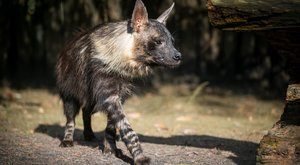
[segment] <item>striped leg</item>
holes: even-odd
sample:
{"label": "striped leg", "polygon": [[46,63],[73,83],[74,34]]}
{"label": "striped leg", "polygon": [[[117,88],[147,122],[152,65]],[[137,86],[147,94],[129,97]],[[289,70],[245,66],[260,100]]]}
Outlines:
{"label": "striped leg", "polygon": [[116,127],[120,130],[120,134],[121,138],[127,147],[133,157],[134,161],[134,164],[139,165],[146,165],[150,164],[150,158],[147,157],[143,155],[143,151],[140,144],[139,139],[137,135],[133,130],[130,125],[128,120],[126,119],[124,114],[121,112],[118,118],[119,118],[118,123],[117,121]]}
{"label": "striped leg", "polygon": [[[112,96],[105,101],[105,105],[107,112],[108,120],[112,123],[107,125],[109,129],[105,132],[109,135],[114,134],[114,136],[117,129],[120,133],[120,135],[122,140],[125,144],[127,148],[130,152],[133,157],[134,161],[135,164],[144,165],[149,164],[151,159],[143,155],[143,151],[140,144],[137,134],[134,132],[125,116],[124,112],[123,114],[122,106],[121,102],[118,97],[114,96]],[[113,124],[115,128],[111,127],[109,126]],[[115,144],[115,142],[111,143],[108,141],[109,144]],[[110,133],[107,133],[111,131],[111,130],[115,130]]]}
{"label": "striped leg", "polygon": [[73,146],[73,136],[75,128],[75,118],[79,111],[80,107],[78,102],[72,99],[68,99],[70,100],[63,100],[64,106],[64,113],[66,117],[67,121],[66,123],[65,130],[64,138],[61,143],[60,146],[63,147],[69,147]]}

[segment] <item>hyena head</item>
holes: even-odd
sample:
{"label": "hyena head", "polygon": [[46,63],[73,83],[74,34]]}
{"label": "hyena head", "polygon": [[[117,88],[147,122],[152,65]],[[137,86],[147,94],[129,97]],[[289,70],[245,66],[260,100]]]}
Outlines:
{"label": "hyena head", "polygon": [[136,57],[136,61],[145,65],[149,67],[157,66],[161,66],[174,67],[180,64],[181,59],[182,60],[180,52],[177,51],[174,46],[174,39],[166,27],[166,21],[168,17],[174,6],[174,2],[169,9],[168,9],[160,16],[156,19],[148,19],[148,14],[146,9],[144,5],[141,0],[137,0],[135,6],[132,16],[131,22],[130,26],[134,37],[134,42],[133,53]]}
{"label": "hyena head", "polygon": [[174,47],[174,40],[170,33],[165,26],[168,17],[174,6],[174,4],[159,17],[156,19],[149,19],[147,11],[141,0],[136,0],[136,2],[132,16],[132,18],[128,21],[113,23],[98,27],[90,35],[95,49],[93,57],[101,60],[105,65],[106,72],[111,73],[116,73],[124,77],[141,77],[151,74],[154,66],[161,66],[174,67],[180,64],[181,59],[181,55]]}

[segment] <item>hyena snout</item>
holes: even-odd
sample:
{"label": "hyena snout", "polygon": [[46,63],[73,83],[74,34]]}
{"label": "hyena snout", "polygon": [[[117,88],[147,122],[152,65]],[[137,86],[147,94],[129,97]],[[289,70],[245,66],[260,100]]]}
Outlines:
{"label": "hyena snout", "polygon": [[180,52],[176,51],[172,58],[176,61],[179,62],[182,60],[182,56]]}

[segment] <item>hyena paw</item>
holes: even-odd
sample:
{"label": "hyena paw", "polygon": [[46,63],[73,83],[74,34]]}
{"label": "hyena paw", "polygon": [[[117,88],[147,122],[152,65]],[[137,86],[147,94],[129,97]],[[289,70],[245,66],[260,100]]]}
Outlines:
{"label": "hyena paw", "polygon": [[134,165],[150,165],[150,163],[151,159],[148,157],[144,156],[140,156],[134,160]]}
{"label": "hyena paw", "polygon": [[112,149],[110,147],[104,146],[103,150],[102,151],[102,152],[104,155],[108,155],[112,154]]}
{"label": "hyena paw", "polygon": [[116,149],[114,150],[109,147],[104,147],[103,151],[102,151],[104,155],[111,155],[112,154],[119,158],[123,156],[123,154],[122,150],[118,149]]}
{"label": "hyena paw", "polygon": [[119,158],[123,156],[124,156],[122,150],[120,149],[115,149],[114,154],[115,156]]}
{"label": "hyena paw", "polygon": [[62,143],[58,146],[63,147],[70,147],[74,146],[73,141],[71,140],[64,140],[60,142]]}

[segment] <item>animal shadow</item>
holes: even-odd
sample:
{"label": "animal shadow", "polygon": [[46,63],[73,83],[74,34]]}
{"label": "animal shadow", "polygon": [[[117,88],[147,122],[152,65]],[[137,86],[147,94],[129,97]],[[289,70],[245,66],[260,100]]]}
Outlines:
{"label": "animal shadow", "polygon": [[[104,133],[103,131],[99,133],[96,134],[96,140],[90,141],[85,141],[83,135],[83,130],[77,129],[75,129],[74,134],[74,141],[75,145],[79,145],[86,146],[93,148],[95,148],[97,147],[102,151],[104,147],[103,142],[104,138]],[[61,140],[63,139],[64,135],[65,128],[57,124],[52,125],[40,124],[36,129],[35,127],[35,132],[40,133],[46,134],[54,138],[57,138]],[[130,164],[133,164],[133,162],[132,158],[131,158],[126,155],[122,155],[121,157],[117,157],[120,159]]]}
{"label": "animal shadow", "polygon": [[[179,146],[187,146],[200,148],[211,149],[215,149],[223,151],[230,151],[236,155],[229,157],[232,161],[238,164],[244,164],[242,165],[251,164],[255,164],[256,160],[255,155],[258,144],[253,142],[224,138],[205,135],[187,135],[167,137],[167,138],[163,137],[147,136],[139,134],[140,141],[142,142],[156,144],[174,145]],[[83,130],[75,129],[74,138],[74,142],[79,145],[88,146],[93,148],[98,147],[101,151],[103,148],[103,142],[104,132],[97,133],[96,137],[100,140],[91,142],[84,141],[83,134]],[[57,124],[50,125],[40,124],[35,130],[35,132],[42,133],[46,134],[54,138],[63,139],[64,133],[64,127]],[[119,159],[130,164],[134,164],[131,158],[125,155]]]}

